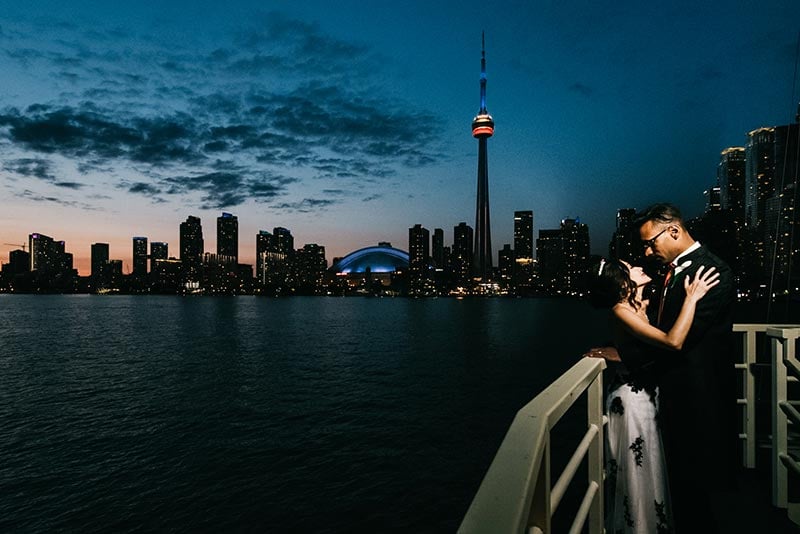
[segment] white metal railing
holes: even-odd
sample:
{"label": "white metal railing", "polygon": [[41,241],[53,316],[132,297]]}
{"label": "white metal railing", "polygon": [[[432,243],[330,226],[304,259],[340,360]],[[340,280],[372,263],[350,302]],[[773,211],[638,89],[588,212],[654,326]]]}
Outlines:
{"label": "white metal railing", "polygon": [[[601,534],[603,530],[603,458],[604,426],[607,420],[603,412],[602,372],[606,367],[604,359],[583,358],[518,412],[496,454],[459,528],[458,533],[548,533],[552,532],[552,517],[584,457],[588,456],[588,485],[569,532],[580,533],[587,520],[590,534]],[[800,374],[800,363],[797,358],[796,345],[800,335],[800,325],[738,324],[733,327],[734,332],[742,334],[743,361],[734,365],[743,372],[742,398],[737,398],[737,404],[744,406],[743,431],[739,436],[743,441],[743,465],[755,469],[757,440],[756,431],[756,396],[753,366],[758,360],[756,336],[761,333],[771,338],[770,365],[772,372],[772,459],[773,505],[787,509],[790,519],[800,526],[800,503],[788,503],[788,476],[800,478],[800,465],[789,453],[788,424],[800,425],[800,414],[795,407],[800,403],[787,399],[787,383],[795,381]],[[551,486],[550,457],[550,435],[553,428],[583,393],[587,394],[587,431],[555,484]]]}
{"label": "white metal railing", "polygon": [[771,338],[772,358],[772,441],[771,460],[773,489],[772,494],[773,505],[782,508],[787,508],[788,515],[793,522],[800,525],[800,503],[788,503],[788,485],[791,469],[793,478],[800,480],[800,463],[789,454],[789,437],[788,430],[790,424],[800,426],[800,416],[788,397],[788,383],[800,377],[800,362],[798,362],[796,350],[797,341],[800,336],[800,324],[789,326],[771,326],[766,331],[767,336]]}
{"label": "white metal railing", "polygon": [[765,334],[770,340],[769,364],[771,371],[771,454],[770,461],[772,488],[772,504],[777,507],[786,509],[791,520],[800,526],[800,503],[789,503],[788,498],[789,479],[793,477],[800,479],[800,463],[789,454],[789,424],[800,428],[800,415],[795,407],[798,402],[788,398],[788,383],[797,382],[800,375],[800,366],[796,354],[797,341],[800,336],[800,325],[734,324],[734,332],[743,333],[743,363],[736,364],[736,368],[744,371],[743,384],[743,398],[737,399],[737,403],[745,407],[743,433],[739,435],[743,440],[743,464],[749,468],[755,468],[755,455],[757,446],[755,405],[756,399],[752,367],[758,360],[756,337],[759,333]]}
{"label": "white metal railing", "polygon": [[[583,358],[532,400],[517,413],[459,528],[458,533],[550,533],[552,517],[583,459],[588,456],[588,486],[576,514],[569,533],[579,533],[588,519],[589,534],[603,534],[603,465],[604,429],[602,372],[606,367],[605,360],[597,358]],[[584,392],[587,394],[588,430],[555,484],[551,486],[550,457],[550,435],[553,428]]]}

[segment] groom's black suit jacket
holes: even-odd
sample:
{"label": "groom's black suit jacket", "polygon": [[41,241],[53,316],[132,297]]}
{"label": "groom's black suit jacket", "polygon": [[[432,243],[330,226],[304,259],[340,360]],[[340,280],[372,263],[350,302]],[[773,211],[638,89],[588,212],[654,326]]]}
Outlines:
{"label": "groom's black suit jacket", "polygon": [[[729,266],[705,247],[701,246],[680,259],[679,264],[692,263],[672,277],[666,296],[659,328],[667,332],[677,319],[685,297],[684,277],[694,277],[699,267],[715,267],[720,275],[718,285],[714,287],[698,302],[692,326],[681,351],[661,351],[657,361],[660,407],[659,414],[668,468],[669,480],[679,532],[687,532],[688,518],[699,512],[708,518],[711,495],[717,489],[729,489],[734,484],[738,443],[735,366],[732,328],[735,297],[732,272]],[[705,525],[709,530],[714,531],[713,525]]]}

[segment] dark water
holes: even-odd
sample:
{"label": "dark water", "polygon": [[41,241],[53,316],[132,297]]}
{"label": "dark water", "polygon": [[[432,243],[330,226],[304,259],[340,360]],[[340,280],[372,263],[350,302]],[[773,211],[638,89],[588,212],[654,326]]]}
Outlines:
{"label": "dark water", "polygon": [[583,350],[604,340],[606,316],[580,301],[537,299],[426,299],[199,297],[1,295],[0,300],[0,532],[455,532],[516,411],[578,359]]}

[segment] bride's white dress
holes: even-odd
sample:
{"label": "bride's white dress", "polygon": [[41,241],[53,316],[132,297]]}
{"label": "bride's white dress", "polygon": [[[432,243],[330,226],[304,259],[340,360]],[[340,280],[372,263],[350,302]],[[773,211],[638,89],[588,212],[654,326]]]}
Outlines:
{"label": "bride's white dress", "polygon": [[606,401],[608,424],[606,430],[606,530],[607,534],[628,533],[644,534],[649,533],[659,534],[673,532],[671,510],[665,462],[661,437],[657,422],[657,389],[652,381],[648,378],[647,365],[642,366],[642,351],[647,349],[637,342],[630,340],[618,349],[627,366],[616,364],[617,370],[612,379]]}

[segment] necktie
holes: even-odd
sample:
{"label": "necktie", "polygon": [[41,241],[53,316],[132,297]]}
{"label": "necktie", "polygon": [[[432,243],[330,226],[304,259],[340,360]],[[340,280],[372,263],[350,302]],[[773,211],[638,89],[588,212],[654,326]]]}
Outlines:
{"label": "necktie", "polygon": [[665,276],[663,284],[663,288],[660,301],[659,302],[659,307],[657,319],[657,322],[660,326],[662,317],[663,309],[669,284],[674,273],[675,265],[672,261],[669,265],[669,269]]}

